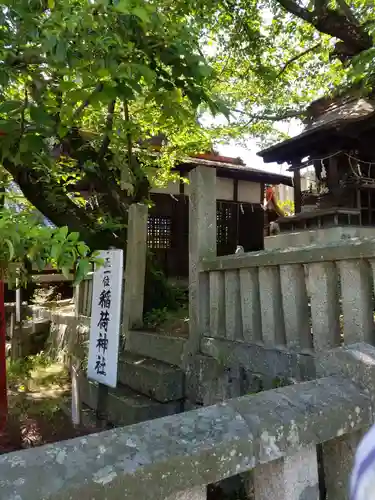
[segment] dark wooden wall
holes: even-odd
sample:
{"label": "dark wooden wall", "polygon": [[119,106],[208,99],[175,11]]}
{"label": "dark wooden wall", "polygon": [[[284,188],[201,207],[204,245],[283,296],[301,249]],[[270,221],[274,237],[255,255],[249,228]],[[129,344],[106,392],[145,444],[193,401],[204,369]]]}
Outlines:
{"label": "dark wooden wall", "polygon": [[[189,252],[188,248],[189,226],[189,200],[187,196],[181,195],[152,194],[151,198],[154,204],[150,211],[148,229],[148,242],[149,248],[153,253],[156,261],[168,277],[187,277],[189,273]],[[255,204],[218,200],[217,205],[217,255],[223,255],[234,254],[237,245],[242,245],[245,251],[254,251],[263,249],[264,212],[260,204]]]}

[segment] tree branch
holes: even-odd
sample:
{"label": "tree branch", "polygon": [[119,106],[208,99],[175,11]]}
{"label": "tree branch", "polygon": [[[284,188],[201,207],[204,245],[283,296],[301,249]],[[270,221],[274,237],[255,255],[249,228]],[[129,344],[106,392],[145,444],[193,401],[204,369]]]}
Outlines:
{"label": "tree branch", "polygon": [[313,21],[313,14],[308,10],[304,8],[299,5],[293,0],[277,0],[278,3],[286,10],[292,14],[306,21],[307,22],[312,23]]}
{"label": "tree branch", "polygon": [[26,86],[25,84],[24,93],[24,102],[21,111],[21,112],[20,133],[17,145],[19,147],[25,131],[26,121],[25,115],[27,107],[28,107],[28,91]]}
{"label": "tree branch", "polygon": [[286,70],[289,66],[295,62],[309,53],[314,51],[321,46],[321,41],[313,46],[301,52],[295,56],[285,63],[283,67],[280,71],[276,77],[277,78],[279,78]]}
{"label": "tree branch", "polygon": [[[128,160],[128,164],[129,172],[133,171],[132,170],[132,140],[130,130],[128,130],[126,136],[127,136],[127,140]],[[124,115],[125,121],[129,127],[130,122],[129,111],[128,102],[125,100],[123,104],[124,110]]]}
{"label": "tree branch", "polygon": [[360,26],[360,23],[354,14],[352,10],[345,0],[337,0],[337,3],[342,11],[350,22],[351,22],[357,26]]}
{"label": "tree branch", "polygon": [[122,247],[126,239],[116,237],[112,231],[101,227],[97,224],[95,217],[90,216],[85,210],[74,203],[69,197],[64,188],[49,178],[46,178],[40,169],[22,166],[17,166],[7,159],[3,159],[3,167],[10,173],[15,181],[19,186],[26,198],[45,216],[56,226],[68,226],[70,231],[79,232],[82,238],[88,245],[92,249],[104,248],[110,245]]}
{"label": "tree branch", "polygon": [[[347,53],[352,56],[370,48],[373,46],[373,40],[366,31],[364,26],[359,24],[357,20],[354,22],[352,18],[353,14],[348,6],[344,14],[341,11],[328,8],[323,9],[323,13],[319,11],[319,3],[313,13],[300,6],[293,0],[276,0],[285,10],[310,24],[316,28],[319,32],[327,34],[344,42]],[[343,3],[340,4],[345,7]]]}
{"label": "tree branch", "polygon": [[103,83],[99,82],[93,91],[85,101],[74,111],[73,116],[73,121],[77,119],[80,115],[84,109],[88,107],[90,103],[92,98],[95,94],[100,93],[103,89]]}
{"label": "tree branch", "polygon": [[108,150],[110,142],[110,138],[109,134],[112,130],[113,126],[114,114],[116,102],[115,98],[108,106],[107,111],[107,115],[105,127],[105,134],[100,148],[98,153],[98,157],[97,161],[100,166]]}
{"label": "tree branch", "polygon": [[295,118],[300,118],[304,115],[304,111],[288,111],[280,115],[261,115],[248,113],[245,111],[237,109],[232,110],[237,113],[241,114],[250,118],[250,121],[256,121],[254,120],[275,122]]}

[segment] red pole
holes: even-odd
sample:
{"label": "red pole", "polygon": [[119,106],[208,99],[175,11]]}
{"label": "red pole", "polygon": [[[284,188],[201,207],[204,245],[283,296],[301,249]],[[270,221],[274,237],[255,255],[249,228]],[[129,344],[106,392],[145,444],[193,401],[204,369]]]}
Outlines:
{"label": "red pole", "polygon": [[6,377],[6,329],[5,312],[4,289],[4,281],[0,279],[0,431],[2,431],[6,424],[8,412],[7,386]]}

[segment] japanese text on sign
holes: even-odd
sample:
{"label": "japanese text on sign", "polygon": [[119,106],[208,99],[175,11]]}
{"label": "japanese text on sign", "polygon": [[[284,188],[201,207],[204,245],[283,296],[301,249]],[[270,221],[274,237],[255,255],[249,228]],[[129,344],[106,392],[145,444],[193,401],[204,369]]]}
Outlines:
{"label": "japanese text on sign", "polygon": [[88,369],[88,378],[94,380],[110,387],[116,387],[117,383],[117,374],[119,339],[120,331],[123,266],[123,254],[122,250],[109,250],[100,252],[100,258],[104,261],[104,265],[95,270],[93,278],[92,313],[91,318],[89,348]]}

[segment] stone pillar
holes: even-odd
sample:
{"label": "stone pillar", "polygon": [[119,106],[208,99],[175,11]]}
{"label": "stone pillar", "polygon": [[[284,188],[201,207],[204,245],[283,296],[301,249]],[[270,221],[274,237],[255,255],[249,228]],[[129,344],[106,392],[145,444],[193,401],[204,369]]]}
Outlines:
{"label": "stone pillar", "polygon": [[256,467],[253,472],[254,486],[254,499],[259,500],[319,500],[318,470],[316,448],[314,445],[303,449],[290,456],[273,461]]}
{"label": "stone pillar", "polygon": [[209,319],[210,327],[209,325],[210,336],[217,337],[225,337],[226,333],[225,328],[225,293],[224,272],[218,271],[209,272],[209,303],[210,315]]}
{"label": "stone pillar", "polygon": [[206,500],[207,498],[207,488],[206,486],[202,486],[200,487],[196,487],[186,491],[173,494],[167,497],[166,500]]}
{"label": "stone pillar", "polygon": [[234,271],[225,271],[225,316],[226,338],[229,340],[243,340],[242,324],[241,305],[240,284],[239,273],[235,269]]}
{"label": "stone pillar", "polygon": [[198,352],[201,336],[209,326],[209,314],[208,273],[200,273],[199,264],[204,257],[216,257],[216,172],[214,168],[200,166],[192,170],[189,176],[190,184],[189,227],[189,337],[188,348],[189,352]]}
{"label": "stone pillar", "polygon": [[326,494],[326,500],[349,500],[349,482],[354,462],[354,458],[357,447],[364,434],[363,430],[339,437],[322,445],[324,474]]}
{"label": "stone pillar", "polygon": [[344,330],[344,343],[347,344],[363,341],[370,344],[375,344],[374,337],[374,327],[372,293],[372,274],[370,266],[363,260],[354,260],[340,261],[340,267],[341,287]]}
{"label": "stone pillar", "polygon": [[338,290],[338,279],[337,270],[335,264],[331,262],[316,263],[308,264],[308,276],[309,288],[314,349],[317,351],[323,351],[330,348],[337,347],[340,343],[340,330],[339,315],[340,317]]}
{"label": "stone pillar", "polygon": [[148,206],[139,203],[130,205],[128,220],[128,232],[126,258],[125,277],[123,296],[123,331],[125,334],[130,328],[142,326],[143,320],[144,290],[147,246],[147,232]]}
{"label": "stone pillar", "polygon": [[259,268],[260,303],[261,313],[262,339],[266,346],[274,347],[277,345],[285,345],[285,328],[283,312],[280,277],[279,266],[265,266]]}
{"label": "stone pillar", "polygon": [[[346,346],[322,353],[316,359],[317,377],[334,376],[351,380],[354,384],[358,384],[359,388],[367,392],[372,401],[369,410],[374,412],[375,394],[375,347],[362,343],[358,343],[351,346]],[[366,424],[362,429],[349,434],[341,435],[343,431],[339,432],[336,438],[322,445],[326,492],[327,500],[334,500],[339,499],[348,500],[348,483],[353,464],[356,449],[366,430]],[[357,418],[361,418],[361,409],[354,407],[353,412]],[[352,415],[348,415],[348,421],[354,424]],[[364,420],[369,422],[368,417]]]}
{"label": "stone pillar", "polygon": [[303,349],[308,349],[312,347],[312,340],[310,331],[309,318],[308,299],[306,290],[305,275],[303,264],[294,264],[292,265],[284,265],[280,266],[280,270],[282,297],[287,345],[292,349],[299,351]]}
{"label": "stone pillar", "polygon": [[241,302],[242,324],[244,341],[250,343],[262,341],[262,327],[261,318],[260,297],[259,276],[257,268],[251,268],[249,269],[242,269],[239,271],[240,277]]}

